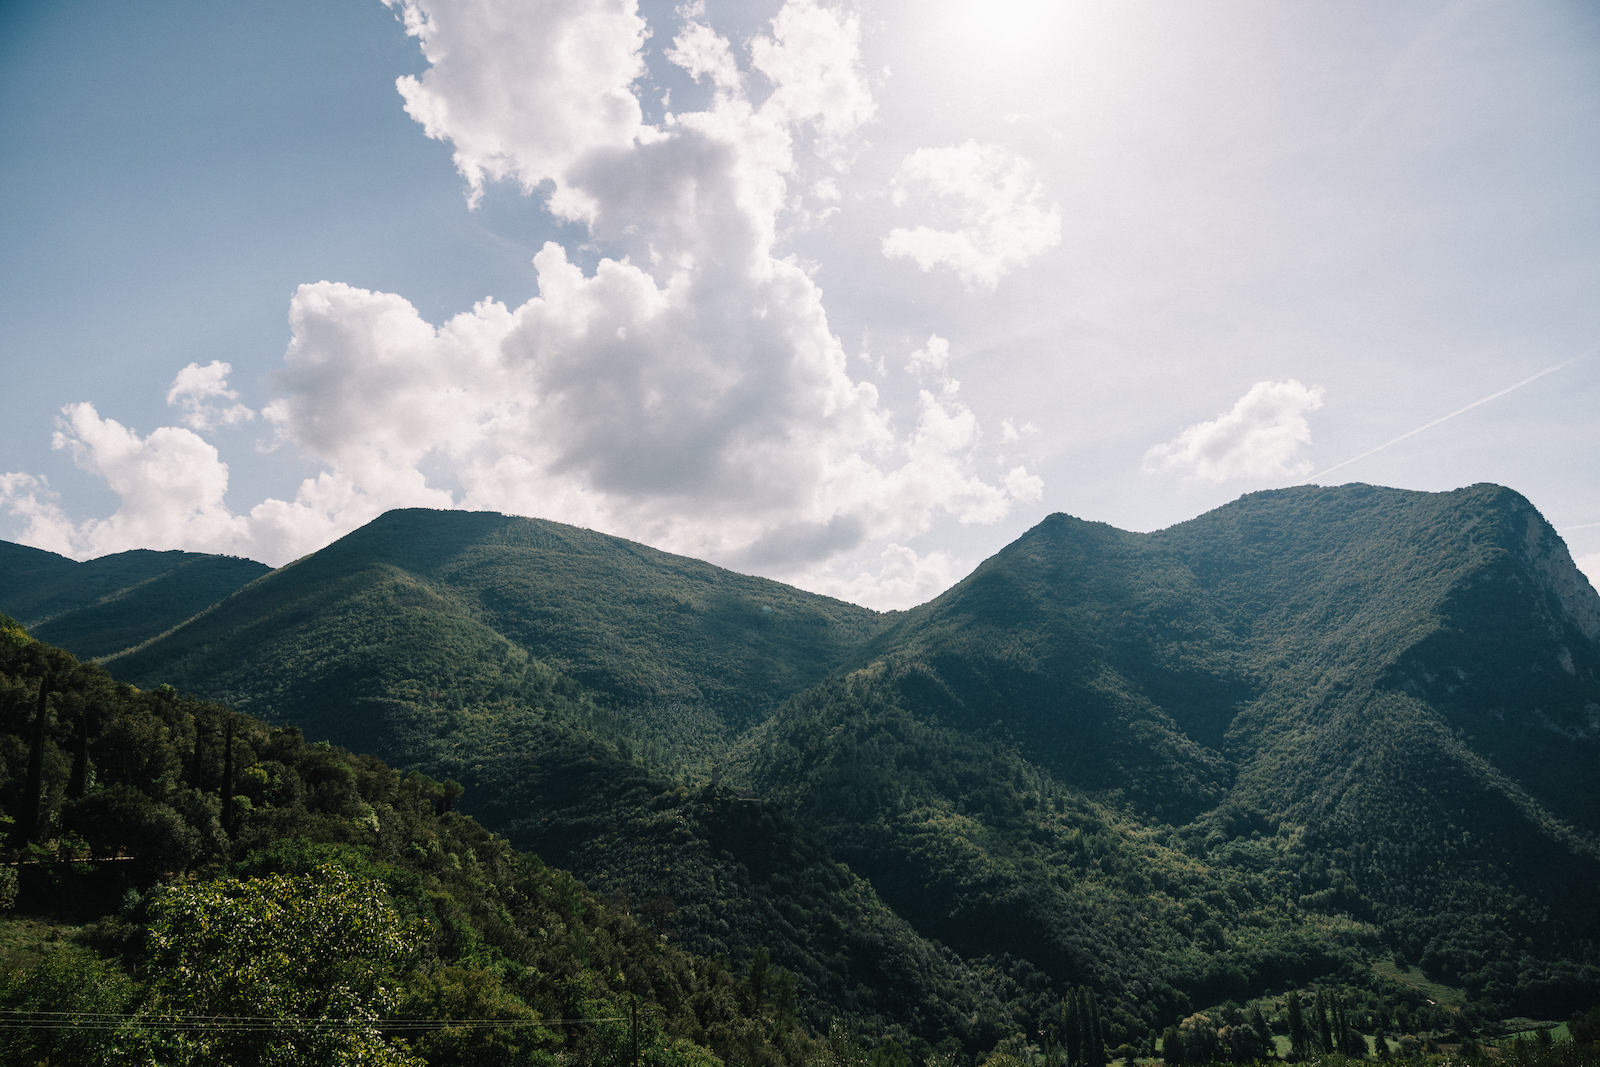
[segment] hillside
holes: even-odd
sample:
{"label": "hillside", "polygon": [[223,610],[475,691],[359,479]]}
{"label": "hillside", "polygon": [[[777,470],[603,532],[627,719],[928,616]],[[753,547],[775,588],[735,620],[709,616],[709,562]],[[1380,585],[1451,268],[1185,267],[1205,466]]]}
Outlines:
{"label": "hillside", "polygon": [[278,719],[298,722],[347,743],[384,741],[384,731],[361,721],[373,702],[388,702],[379,714],[429,720],[513,694],[535,703],[551,687],[592,702],[622,734],[657,746],[668,759],[704,751],[764,717],[783,697],[823,678],[882,624],[875,612],[615,538],[549,522],[483,513],[403,511],[389,513],[332,545],[269,576],[151,647],[116,658],[114,670],[130,678],[170,680]]}
{"label": "hillside", "polygon": [[1011,1013],[969,964],[922,937],[781,813],[707,787],[719,751],[791,693],[821,679],[881,625],[878,615],[860,608],[572,527],[493,514],[392,512],[325,550],[275,572],[151,645],[109,661],[112,671],[150,686],[168,682],[465,786],[462,807],[549,861],[581,872],[593,889],[651,903],[674,940],[704,954],[746,958],[759,947],[795,976],[797,1003],[812,1016],[842,1015],[869,1029],[892,1028],[901,1005],[917,1004],[926,1032],[955,1033],[977,1046]]}
{"label": "hillside", "polygon": [[89,659],[130,649],[186,621],[270,570],[263,564],[241,558],[174,551],[133,550],[79,563],[62,556],[0,541],[0,605],[41,639],[66,647]]}
{"label": "hillside", "polygon": [[1592,946],[1599,934],[1592,888],[1599,883],[1600,647],[1594,639],[1595,598],[1538,514],[1519,496],[1487,486],[1439,496],[1349,487],[1258,494],[1174,529],[1141,536],[1055,515],[878,638],[868,665],[792,702],[742,746],[748,775],[783,801],[923,930],[964,952],[1003,951],[1127,997],[1163,990],[1173,1003],[1234,998],[1346,966],[1354,955],[1396,954],[1507,1010],[1595,997]]}
{"label": "hillside", "polygon": [[686,953],[639,918],[451,811],[450,786],[321,743],[171,690],[139,691],[32,638],[0,617],[0,829],[6,837],[0,884],[0,1058],[9,1063],[302,1063],[543,1065],[647,1063],[691,1067],[757,1060],[780,1066],[810,1062],[821,1044],[797,1016],[792,974],[749,956],[736,966]]}
{"label": "hillside", "polygon": [[[1435,495],[1350,485],[1257,493],[1170,529],[1142,535],[1052,515],[937,600],[886,616],[584,530],[494,515],[397,511],[304,560],[259,579],[163,637],[108,661],[113,672],[147,687],[169,682],[466,786],[463,807],[601,891],[645,905],[671,937],[699,952],[743,958],[760,946],[792,974],[806,1009],[978,1047],[1089,986],[1103,998],[1110,1035],[1137,1048],[1199,1006],[1254,1003],[1279,1012],[1288,990],[1344,990],[1377,1026],[1400,1004],[1443,1029],[1497,1014],[1561,1015],[1600,1000],[1600,774],[1600,600],[1529,502],[1494,485]],[[1423,974],[1468,1005],[1465,1016],[1427,1003]]]}

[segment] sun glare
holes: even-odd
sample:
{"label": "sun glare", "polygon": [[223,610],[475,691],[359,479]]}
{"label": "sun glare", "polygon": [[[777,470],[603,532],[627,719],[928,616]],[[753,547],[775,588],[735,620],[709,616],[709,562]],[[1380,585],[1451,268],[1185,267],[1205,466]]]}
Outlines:
{"label": "sun glare", "polygon": [[1058,35],[1080,5],[1054,0],[994,0],[981,4],[963,0],[948,0],[943,9],[941,21],[945,32],[972,52],[990,59],[1002,61],[1043,49]]}

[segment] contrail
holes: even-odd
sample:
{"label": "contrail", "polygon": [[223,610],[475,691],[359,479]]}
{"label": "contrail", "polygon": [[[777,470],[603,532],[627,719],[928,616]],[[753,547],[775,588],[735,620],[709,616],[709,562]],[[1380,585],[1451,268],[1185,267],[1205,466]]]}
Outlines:
{"label": "contrail", "polygon": [[1576,356],[1539,371],[1522,380],[1413,429],[1356,456],[1338,463],[1312,475],[1299,484],[1306,484],[1316,481],[1333,472],[1383,451],[1405,440],[1515,391],[1543,377],[1563,369],[1580,360],[1584,356]]}

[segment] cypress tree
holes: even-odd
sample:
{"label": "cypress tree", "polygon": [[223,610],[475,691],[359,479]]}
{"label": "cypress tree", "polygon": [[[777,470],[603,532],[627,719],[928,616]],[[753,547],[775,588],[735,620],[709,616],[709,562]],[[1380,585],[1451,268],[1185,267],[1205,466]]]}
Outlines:
{"label": "cypress tree", "polygon": [[77,799],[83,796],[87,789],[89,736],[91,731],[91,706],[86,701],[81,708],[75,728],[73,743],[73,758],[66,795],[70,799]]}
{"label": "cypress tree", "polygon": [[765,1001],[767,977],[770,965],[770,953],[764,946],[757,946],[752,952],[749,976],[749,989],[752,1008],[751,1017],[760,1019]]}
{"label": "cypress tree", "polygon": [[777,1026],[780,1033],[786,1033],[796,1023],[796,1014],[795,981],[792,973],[780,967],[775,969],[774,980],[777,1020]]}
{"label": "cypress tree", "polygon": [[1270,1057],[1275,1055],[1275,1050],[1272,1031],[1259,1005],[1252,1010],[1251,1025],[1257,1036],[1263,1051],[1263,1056]]}
{"label": "cypress tree", "polygon": [[1349,1024],[1347,1012],[1342,997],[1334,994],[1331,998],[1332,1009],[1334,1020],[1334,1029],[1336,1044],[1336,1051],[1349,1055],[1355,1055],[1353,1043],[1354,1034]]}
{"label": "cypress tree", "polygon": [[1082,992],[1089,1023],[1085,1059],[1087,1063],[1097,1065],[1106,1064],[1108,1057],[1106,1051],[1101,1017],[1098,1008],[1098,998],[1090,987],[1083,987]]}
{"label": "cypress tree", "polygon": [[1063,1032],[1067,1063],[1080,1066],[1083,1062],[1083,1029],[1081,1023],[1081,1014],[1078,1003],[1078,991],[1070,988],[1062,1001]]}
{"label": "cypress tree", "polygon": [[206,788],[204,771],[205,749],[205,728],[198,714],[195,718],[195,738],[191,760],[191,765],[189,777],[190,783],[196,790],[204,792]]}
{"label": "cypress tree", "polygon": [[1290,1043],[1290,1059],[1299,1060],[1306,1058],[1310,1051],[1310,1037],[1309,1030],[1304,1014],[1301,998],[1298,991],[1291,991],[1288,996],[1287,1008]]}
{"label": "cypress tree", "polygon": [[1317,1030],[1318,1050],[1323,1053],[1335,1051],[1326,995],[1319,989],[1315,1001],[1315,1010]]}
{"label": "cypress tree", "polygon": [[14,842],[19,845],[25,845],[35,840],[39,833],[43,786],[43,754],[49,709],[48,702],[53,677],[47,673],[40,679],[35,714],[30,735],[29,756],[21,808],[14,827]]}
{"label": "cypress tree", "polygon": [[234,821],[234,754],[233,750],[234,728],[234,721],[231,714],[225,718],[224,743],[224,756],[221,789],[222,808],[221,821],[224,831],[232,834]]}

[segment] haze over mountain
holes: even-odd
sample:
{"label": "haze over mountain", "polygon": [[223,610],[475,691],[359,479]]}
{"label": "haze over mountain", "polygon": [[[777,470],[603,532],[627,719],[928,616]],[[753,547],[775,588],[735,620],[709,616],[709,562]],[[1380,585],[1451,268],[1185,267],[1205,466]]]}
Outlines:
{"label": "haze over mountain", "polygon": [[[1430,494],[1354,485],[1261,492],[1169,529],[1140,535],[1055,514],[938,598],[908,612],[881,614],[573,527],[490,514],[396,511],[309,557],[236,588],[190,620],[106,661],[111,672],[147,688],[165,682],[465,785],[462,807],[602,892],[625,895],[691,949],[743,958],[759,946],[796,975],[804,1002],[966,1039],[1039,992],[1090,985],[1106,997],[1113,1026],[1133,1040],[1192,1008],[1327,981],[1377,987],[1420,972],[1459,989],[1485,1010],[1560,1014],[1600,996],[1600,600],[1532,504],[1497,485]],[[8,571],[0,611],[39,602],[61,568],[29,555],[31,570]]]}

